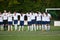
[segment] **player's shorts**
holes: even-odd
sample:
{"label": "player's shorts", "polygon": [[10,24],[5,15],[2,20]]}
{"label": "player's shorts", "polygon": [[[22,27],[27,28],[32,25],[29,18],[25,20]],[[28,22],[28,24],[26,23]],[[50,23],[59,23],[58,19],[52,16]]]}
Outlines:
{"label": "player's shorts", "polygon": [[36,20],[32,20],[31,22],[32,24],[36,24]]}
{"label": "player's shorts", "polygon": [[20,21],[20,26],[24,26],[24,21]]}
{"label": "player's shorts", "polygon": [[28,25],[31,25],[32,24],[31,21],[28,21]]}
{"label": "player's shorts", "polygon": [[50,21],[46,21],[46,24],[50,24]]}
{"label": "player's shorts", "polygon": [[18,22],[18,20],[14,20],[14,24],[17,24]]}
{"label": "player's shorts", "polygon": [[7,25],[12,25],[12,21],[7,23],[9,24]]}
{"label": "player's shorts", "polygon": [[46,24],[46,21],[42,21],[42,24]]}
{"label": "player's shorts", "polygon": [[6,25],[4,24],[8,24],[8,20],[3,20],[3,24]]}
{"label": "player's shorts", "polygon": [[0,25],[3,25],[3,22],[0,22]]}
{"label": "player's shorts", "polygon": [[41,24],[41,21],[36,21],[36,24]]}

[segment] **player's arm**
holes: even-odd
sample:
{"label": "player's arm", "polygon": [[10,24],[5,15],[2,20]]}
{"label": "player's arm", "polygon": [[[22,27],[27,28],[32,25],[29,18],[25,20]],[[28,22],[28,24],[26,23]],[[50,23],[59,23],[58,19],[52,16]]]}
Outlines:
{"label": "player's arm", "polygon": [[24,15],[24,20],[27,20],[27,15]]}
{"label": "player's arm", "polygon": [[20,15],[18,15],[18,20],[20,20]]}
{"label": "player's arm", "polygon": [[12,13],[12,20],[14,20],[14,15]]}
{"label": "player's arm", "polygon": [[50,14],[50,19],[52,19],[52,16]]}

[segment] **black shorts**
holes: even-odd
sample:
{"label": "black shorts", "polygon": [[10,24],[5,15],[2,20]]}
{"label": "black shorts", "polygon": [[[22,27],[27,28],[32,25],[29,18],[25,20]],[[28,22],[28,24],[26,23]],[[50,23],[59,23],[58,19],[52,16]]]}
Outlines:
{"label": "black shorts", "polygon": [[3,24],[8,24],[8,20],[3,20]]}

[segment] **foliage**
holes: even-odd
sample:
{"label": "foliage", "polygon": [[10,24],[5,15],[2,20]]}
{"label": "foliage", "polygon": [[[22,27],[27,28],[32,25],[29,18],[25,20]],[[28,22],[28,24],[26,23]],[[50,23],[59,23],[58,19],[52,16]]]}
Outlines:
{"label": "foliage", "polygon": [[[15,11],[19,12],[24,11],[22,12],[27,12],[32,10],[33,11],[42,11],[40,12],[45,11],[46,8],[59,8],[60,6],[60,0],[0,0],[0,11],[4,12],[2,11],[5,9],[8,11],[14,12]],[[55,14],[54,13],[54,15],[55,15]],[[57,14],[56,13],[56,15],[57,15]]]}

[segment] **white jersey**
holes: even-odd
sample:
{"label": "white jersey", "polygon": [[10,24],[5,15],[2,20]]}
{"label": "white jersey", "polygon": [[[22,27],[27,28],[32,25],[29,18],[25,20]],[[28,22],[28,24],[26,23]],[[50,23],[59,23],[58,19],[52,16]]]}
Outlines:
{"label": "white jersey", "polygon": [[51,15],[49,13],[46,17],[46,21],[50,21],[50,19]]}
{"label": "white jersey", "polygon": [[35,20],[35,16],[36,18],[35,14],[32,14],[31,17],[32,20]]}
{"label": "white jersey", "polygon": [[41,21],[41,14],[37,14],[36,19],[36,21]]}
{"label": "white jersey", "polygon": [[27,16],[27,21],[31,21],[31,15],[29,13]]}
{"label": "white jersey", "polygon": [[46,21],[46,14],[44,12],[42,15],[42,21]]}
{"label": "white jersey", "polygon": [[16,13],[17,14],[13,14],[13,16],[14,20],[18,20],[18,14]]}
{"label": "white jersey", "polygon": [[8,18],[8,13],[3,13],[3,20],[7,20]]}
{"label": "white jersey", "polygon": [[20,13],[15,13],[18,15],[20,15]]}
{"label": "white jersey", "polygon": [[23,14],[21,15],[20,16],[20,21],[24,21],[24,14]]}
{"label": "white jersey", "polygon": [[37,16],[37,13],[34,13],[35,17]]}
{"label": "white jersey", "polygon": [[12,21],[12,14],[8,14],[8,21]]}
{"label": "white jersey", "polygon": [[3,22],[3,18],[1,14],[0,17],[0,22]]}

